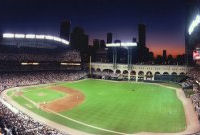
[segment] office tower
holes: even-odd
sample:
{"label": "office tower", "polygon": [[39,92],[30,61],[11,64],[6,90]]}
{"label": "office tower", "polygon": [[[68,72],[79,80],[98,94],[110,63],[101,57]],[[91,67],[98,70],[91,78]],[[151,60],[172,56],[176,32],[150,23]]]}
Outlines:
{"label": "office tower", "polygon": [[106,46],[105,41],[104,40],[100,40],[100,48],[105,48]]}
{"label": "office tower", "polygon": [[70,43],[72,47],[73,48],[81,51],[82,52],[86,52],[88,49],[88,41],[89,43],[88,39],[89,41],[88,35],[86,35],[83,29],[84,28],[79,27],[75,27],[72,32],[70,38]]}
{"label": "office tower", "polygon": [[138,27],[138,38],[139,42],[138,40],[138,45],[141,46],[145,47],[146,45],[146,26],[143,24],[139,24]]}
{"label": "office tower", "polygon": [[143,24],[139,24],[138,27],[138,47],[137,45],[138,51],[138,62],[140,63],[147,62],[148,60],[148,56],[147,58],[149,51],[147,47],[146,49],[146,26]]}
{"label": "office tower", "polygon": [[132,42],[137,42],[137,39],[134,37],[133,36]]}
{"label": "office tower", "polygon": [[163,63],[165,64],[167,59],[167,54],[166,50],[163,50],[163,57],[162,55],[163,59]]}
{"label": "office tower", "polygon": [[60,37],[69,41],[70,37],[70,32],[71,22],[67,20],[66,20],[62,22],[61,21],[60,28]]}
{"label": "office tower", "polygon": [[112,43],[112,33],[107,33],[107,43]]}
{"label": "office tower", "polygon": [[154,53],[153,52],[149,52],[149,60],[151,63],[151,65],[154,60]]}
{"label": "office tower", "polygon": [[99,49],[100,47],[100,40],[98,39],[94,39],[93,42],[93,46],[95,49]]}

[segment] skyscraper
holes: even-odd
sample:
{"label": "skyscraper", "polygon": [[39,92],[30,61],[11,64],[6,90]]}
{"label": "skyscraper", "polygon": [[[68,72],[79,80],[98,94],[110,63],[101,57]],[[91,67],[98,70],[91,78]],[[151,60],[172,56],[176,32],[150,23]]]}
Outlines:
{"label": "skyscraper", "polygon": [[143,62],[147,62],[148,60],[148,55],[149,51],[147,47],[146,49],[146,28],[145,24],[139,24],[138,27],[138,47],[137,45],[138,53],[138,62],[143,63]]}
{"label": "skyscraper", "polygon": [[71,22],[67,20],[66,20],[62,22],[61,21],[60,30],[60,37],[69,41],[70,37],[70,32]]}
{"label": "skyscraper", "polygon": [[137,42],[137,40],[134,36],[132,39],[132,42]]}
{"label": "skyscraper", "polygon": [[83,28],[79,27],[75,27],[72,32],[70,38],[70,43],[72,47],[73,48],[81,51],[82,52],[87,52],[88,46],[88,35],[86,35]]}
{"label": "skyscraper", "polygon": [[163,57],[162,55],[163,59],[163,64],[165,64],[167,59],[167,54],[166,50],[163,50]]}
{"label": "skyscraper", "polygon": [[146,28],[145,24],[139,24],[138,27],[138,38],[139,42],[138,40],[138,45],[141,46],[145,47],[146,45]]}
{"label": "skyscraper", "polygon": [[107,33],[107,43],[112,43],[112,33]]}
{"label": "skyscraper", "polygon": [[149,56],[149,62],[152,64],[154,60],[154,53],[153,52],[149,52],[148,58]]}
{"label": "skyscraper", "polygon": [[94,39],[93,42],[93,46],[95,49],[99,49],[100,47],[100,40],[98,39]]}
{"label": "skyscraper", "polygon": [[83,28],[79,27],[77,27],[73,28],[73,29],[70,36],[70,43],[72,48],[77,50],[80,51],[81,59],[82,63],[86,63],[89,62],[89,45],[88,47],[89,41],[88,43],[89,39],[88,35],[86,35]]}
{"label": "skyscraper", "polygon": [[105,41],[104,40],[100,40],[100,48],[105,48],[106,46]]}

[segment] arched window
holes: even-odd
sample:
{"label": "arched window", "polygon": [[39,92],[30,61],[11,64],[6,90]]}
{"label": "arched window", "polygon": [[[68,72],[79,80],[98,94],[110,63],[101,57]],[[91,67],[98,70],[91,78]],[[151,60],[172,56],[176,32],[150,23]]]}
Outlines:
{"label": "arched window", "polygon": [[170,75],[178,75],[176,74],[178,73],[174,72]]}
{"label": "arched window", "polygon": [[117,75],[118,74],[121,74],[121,71],[120,70],[116,70]]}
{"label": "arched window", "polygon": [[135,76],[136,74],[136,72],[135,71],[131,71],[130,74],[131,76]]}
{"label": "arched window", "polygon": [[169,75],[169,73],[168,72],[164,72],[163,75]]}
{"label": "arched window", "polygon": [[97,68],[96,70],[97,72],[101,72],[101,69]]}
{"label": "arched window", "polygon": [[125,70],[124,69],[123,74],[128,74],[128,72],[129,71]]}
{"label": "arched window", "polygon": [[139,71],[138,76],[143,77],[144,76],[144,72],[143,71]]}
{"label": "arched window", "polygon": [[146,73],[146,77],[152,77],[153,75],[151,71],[149,71]]}
{"label": "arched window", "polygon": [[160,72],[155,72],[155,75],[160,75]]}

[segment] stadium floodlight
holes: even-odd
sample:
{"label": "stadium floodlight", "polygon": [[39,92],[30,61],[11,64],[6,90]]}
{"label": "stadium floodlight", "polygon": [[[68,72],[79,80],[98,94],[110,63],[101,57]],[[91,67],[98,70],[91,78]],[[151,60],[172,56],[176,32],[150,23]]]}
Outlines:
{"label": "stadium floodlight", "polygon": [[52,40],[54,39],[54,37],[49,35],[47,35],[46,34],[45,39]]}
{"label": "stadium floodlight", "polygon": [[137,46],[137,43],[135,42],[128,42],[124,43],[121,43],[121,46],[124,47],[133,47]]}
{"label": "stadium floodlight", "polygon": [[67,65],[67,63],[59,63],[62,65]]}
{"label": "stadium floodlight", "polygon": [[15,38],[25,38],[25,34],[15,34]]}
{"label": "stadium floodlight", "polygon": [[107,46],[105,47],[120,47],[120,44],[122,43],[110,43],[105,45]]}
{"label": "stadium floodlight", "polygon": [[189,27],[189,28],[188,32],[190,36],[194,30],[200,23],[200,15],[197,15],[195,19],[194,21],[193,19],[193,21]]}
{"label": "stadium floodlight", "polygon": [[28,65],[28,63],[22,62],[21,65]]}
{"label": "stadium floodlight", "polygon": [[112,43],[106,44],[106,47],[121,47],[119,46],[124,47],[132,47],[137,46],[137,43],[135,42],[123,42],[121,43]]}
{"label": "stadium floodlight", "polygon": [[64,44],[69,45],[69,41],[63,39],[60,41]]}
{"label": "stadium floodlight", "polygon": [[44,39],[45,35],[36,35],[36,39]]}
{"label": "stadium floodlight", "polygon": [[59,64],[64,65],[76,66],[80,66],[82,64],[78,63],[68,63],[62,62]]}
{"label": "stadium floodlight", "polygon": [[61,38],[57,37],[54,36],[53,39],[55,41],[61,42],[63,40]]}
{"label": "stadium floodlight", "polygon": [[196,83],[200,85],[199,81],[196,80]]}
{"label": "stadium floodlight", "polygon": [[42,39],[53,40],[64,44],[69,45],[69,41],[66,40],[59,37],[48,35],[42,35],[28,34],[20,34],[8,33],[4,33],[3,36],[3,38],[19,38],[34,39]]}
{"label": "stadium floodlight", "polygon": [[4,33],[3,36],[3,38],[14,38],[14,34],[12,33]]}
{"label": "stadium floodlight", "polygon": [[26,34],[26,38],[30,39],[34,39],[36,36],[37,35],[31,34]]}
{"label": "stadium floodlight", "polygon": [[33,63],[31,64],[33,65],[39,65],[39,63],[35,62]]}

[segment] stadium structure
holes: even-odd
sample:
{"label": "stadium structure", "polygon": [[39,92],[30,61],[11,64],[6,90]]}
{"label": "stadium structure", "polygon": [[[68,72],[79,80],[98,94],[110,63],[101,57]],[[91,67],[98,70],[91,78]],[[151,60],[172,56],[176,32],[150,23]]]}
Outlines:
{"label": "stadium structure", "polygon": [[[200,73],[198,67],[191,67],[175,65],[140,65],[132,64],[131,49],[137,46],[137,42],[126,43],[122,42],[118,43],[109,43],[105,45],[113,51],[113,59],[112,63],[100,63],[88,61],[86,64],[82,62],[81,52],[74,50],[68,41],[59,37],[49,35],[4,33],[0,37],[0,115],[0,126],[2,134],[37,135],[70,135],[82,135],[95,134],[106,135],[149,134],[178,135],[182,134],[195,135],[200,133],[200,126],[199,122],[200,114],[200,93],[199,79]],[[127,64],[123,64],[117,63],[117,52],[121,47],[126,48],[128,61]],[[190,26],[196,27],[196,22]],[[189,31],[192,36],[192,27]]]}
{"label": "stadium structure", "polygon": [[196,0],[187,0],[186,5],[186,14],[187,12],[186,19],[185,37],[185,52],[187,59],[186,57],[187,63],[188,65],[199,64],[199,52],[200,44],[199,36],[198,36],[200,31],[199,27],[200,21],[199,4],[200,3]]}
{"label": "stadium structure", "polygon": [[[9,71],[15,71],[22,70],[20,71],[31,70],[55,70],[60,69],[60,70],[68,68],[80,69],[81,67],[81,60],[79,52],[75,50],[72,50],[69,46],[69,41],[66,40],[58,37],[49,35],[25,34],[3,33],[0,37],[0,53],[1,57],[0,60],[1,66],[0,71],[7,71],[9,66]],[[74,55],[74,59],[68,56]]]}

